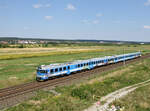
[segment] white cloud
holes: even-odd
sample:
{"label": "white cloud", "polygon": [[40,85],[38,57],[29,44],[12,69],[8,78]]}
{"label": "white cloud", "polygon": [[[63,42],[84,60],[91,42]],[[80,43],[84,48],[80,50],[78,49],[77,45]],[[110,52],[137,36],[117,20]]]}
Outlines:
{"label": "white cloud", "polygon": [[150,29],[150,25],[144,25],[145,30],[146,29]]}
{"label": "white cloud", "polygon": [[148,1],[143,4],[146,6],[150,6],[150,0],[146,0]]}
{"label": "white cloud", "polygon": [[92,23],[95,24],[99,24],[99,20],[93,20]]}
{"label": "white cloud", "polygon": [[95,17],[100,17],[104,15],[100,13],[99,13],[95,15],[97,16]]}
{"label": "white cloud", "polygon": [[75,6],[71,4],[68,4],[66,8],[64,9],[69,10],[73,10],[71,11],[76,10]]}
{"label": "white cloud", "polygon": [[33,8],[40,8],[44,5],[40,4],[35,4],[34,3]]}
{"label": "white cloud", "polygon": [[53,16],[45,16],[45,19],[49,20],[53,19]]}
{"label": "white cloud", "polygon": [[46,5],[40,4],[35,4],[31,6],[33,6],[33,8],[40,8],[44,7],[48,8],[52,6],[49,4],[44,4]]}

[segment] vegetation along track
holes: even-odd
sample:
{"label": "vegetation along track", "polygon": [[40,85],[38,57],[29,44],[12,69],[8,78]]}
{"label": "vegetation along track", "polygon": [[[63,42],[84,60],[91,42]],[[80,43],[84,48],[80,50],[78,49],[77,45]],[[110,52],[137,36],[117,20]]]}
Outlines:
{"label": "vegetation along track", "polygon": [[[112,64],[111,64],[99,67],[97,67],[92,70],[87,70],[80,72],[79,72],[76,74],[72,74],[68,76],[60,77],[43,82],[36,82],[36,81],[28,83],[15,86],[7,88],[1,89],[0,90],[0,101],[2,102],[4,100],[15,97],[16,96],[24,94],[38,90],[43,88],[50,87],[50,86],[53,87],[64,84],[70,81],[77,80],[80,78],[89,77],[91,75],[96,74],[100,74],[100,72],[111,70],[117,67],[125,65],[121,62],[118,63]],[[147,55],[143,55],[142,57],[126,61],[126,64],[132,63],[132,62],[145,59],[145,58],[149,58],[150,56],[150,54],[145,54]]]}

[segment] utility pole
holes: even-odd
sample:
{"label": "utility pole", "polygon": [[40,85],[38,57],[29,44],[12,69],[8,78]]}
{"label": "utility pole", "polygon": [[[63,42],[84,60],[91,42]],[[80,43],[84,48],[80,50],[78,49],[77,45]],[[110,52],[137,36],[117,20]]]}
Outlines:
{"label": "utility pole", "polygon": [[123,63],[125,66],[125,49],[123,47],[123,51],[124,59]]}

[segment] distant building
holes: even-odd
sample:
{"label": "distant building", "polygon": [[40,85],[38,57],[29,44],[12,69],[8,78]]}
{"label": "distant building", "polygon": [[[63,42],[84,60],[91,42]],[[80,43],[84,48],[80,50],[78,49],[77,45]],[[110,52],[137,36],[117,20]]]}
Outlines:
{"label": "distant building", "polygon": [[146,43],[140,43],[142,45]]}
{"label": "distant building", "polygon": [[8,44],[8,42],[6,41],[0,41],[0,44]]}
{"label": "distant building", "polygon": [[32,41],[28,41],[29,44],[36,44],[38,42]]}
{"label": "distant building", "polygon": [[103,41],[99,41],[99,43],[106,43]]}
{"label": "distant building", "polygon": [[40,41],[41,44],[45,43],[45,41]]}
{"label": "distant building", "polygon": [[117,44],[123,44],[123,42],[117,42]]}
{"label": "distant building", "polygon": [[18,40],[18,43],[21,44],[36,44],[36,42],[35,41],[27,40]]}

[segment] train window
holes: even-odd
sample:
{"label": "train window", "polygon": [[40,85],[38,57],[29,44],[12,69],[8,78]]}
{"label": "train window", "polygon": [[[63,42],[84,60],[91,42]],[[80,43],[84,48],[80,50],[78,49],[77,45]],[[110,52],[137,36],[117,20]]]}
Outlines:
{"label": "train window", "polygon": [[87,66],[89,63],[86,63]]}
{"label": "train window", "polygon": [[47,71],[43,70],[39,70],[40,73],[47,73]]}
{"label": "train window", "polygon": [[83,67],[83,64],[81,64],[81,67]]}
{"label": "train window", "polygon": [[95,60],[94,63],[92,64],[95,64]]}
{"label": "train window", "polygon": [[80,64],[78,64],[78,67],[80,67]]}
{"label": "train window", "polygon": [[58,68],[57,69],[56,67],[55,72],[58,72]]}
{"label": "train window", "polygon": [[84,62],[84,67],[86,65]]}
{"label": "train window", "polygon": [[66,70],[66,67],[63,67],[63,70]]}
{"label": "train window", "polygon": [[52,69],[51,68],[50,73],[53,73],[55,71]]}
{"label": "train window", "polygon": [[62,71],[62,68],[60,68],[59,71]]}
{"label": "train window", "polygon": [[70,69],[70,66],[68,66],[68,69]]}

